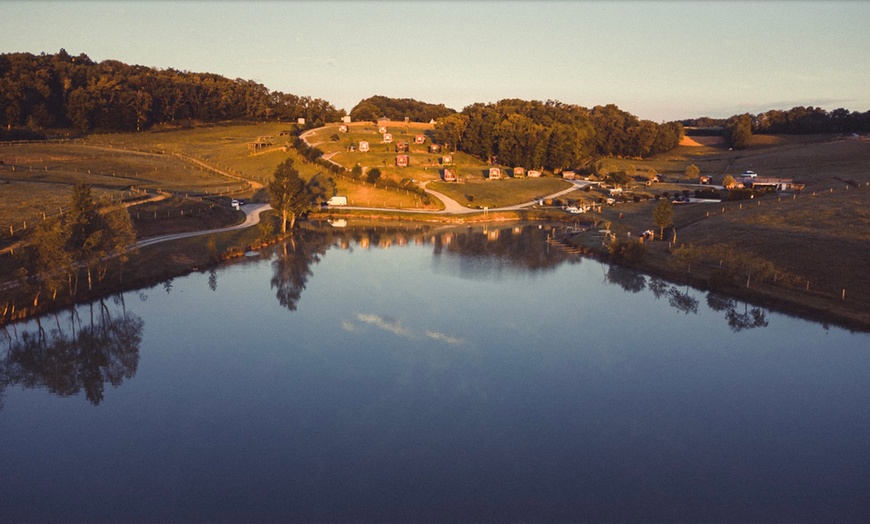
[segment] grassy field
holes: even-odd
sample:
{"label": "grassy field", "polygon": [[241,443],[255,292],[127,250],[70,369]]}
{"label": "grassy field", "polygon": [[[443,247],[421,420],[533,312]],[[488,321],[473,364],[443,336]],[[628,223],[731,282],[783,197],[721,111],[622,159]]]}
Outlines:
{"label": "grassy field", "polygon": [[[839,315],[870,326],[870,279],[866,275],[867,262],[870,258],[870,141],[832,137],[797,137],[763,137],[750,149],[738,152],[724,150],[703,152],[706,148],[682,148],[648,161],[612,160],[616,163],[634,164],[637,169],[653,168],[662,171],[661,166],[673,163],[675,174],[691,162],[697,165],[730,165],[727,172],[736,175],[750,168],[763,176],[790,177],[807,185],[800,194],[769,194],[757,199],[716,204],[675,205],[675,221],[678,245],[729,246],[741,253],[771,261],[780,279],[789,278],[788,282],[768,282],[751,291],[767,301],[804,305],[809,310]],[[608,222],[617,238],[625,239],[629,233],[636,235],[647,229],[654,229],[651,212],[658,201],[621,204],[582,216],[592,222],[587,232],[573,236],[571,241],[591,249],[601,249],[603,237],[599,232]],[[647,266],[656,271],[672,272],[666,241],[647,244]],[[695,269],[691,277],[698,280],[707,277],[718,267],[714,265]],[[673,193],[678,186],[656,184],[647,190],[654,194],[666,189]],[[703,154],[695,158],[686,149],[701,150]]]}
{"label": "grassy field", "polygon": [[73,184],[84,183],[91,185],[96,199],[105,202],[134,198],[143,190],[195,195],[216,194],[240,187],[240,182],[220,176],[169,156],[74,144],[45,143],[6,145],[0,146],[0,198],[4,203],[0,208],[0,241],[9,241],[9,232],[22,229],[25,223],[56,215],[69,204]]}
{"label": "grassy field", "polygon": [[515,205],[539,199],[570,187],[570,183],[560,179],[548,178],[514,179],[490,180],[469,178],[460,183],[435,182],[428,185],[431,189],[443,193],[464,205],[471,207],[485,207],[494,208]]}

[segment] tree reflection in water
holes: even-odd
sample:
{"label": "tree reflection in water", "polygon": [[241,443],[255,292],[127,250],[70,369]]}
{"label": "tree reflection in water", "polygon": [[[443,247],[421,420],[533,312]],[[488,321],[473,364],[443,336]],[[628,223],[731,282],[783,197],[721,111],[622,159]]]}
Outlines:
{"label": "tree reflection in water", "polygon": [[[649,277],[648,283],[645,276],[631,269],[618,266],[609,266],[605,275],[605,282],[617,285],[630,292],[637,293],[648,287],[657,300],[667,296],[669,305],[675,309],[686,314],[698,314],[699,302],[690,292],[688,287],[683,291],[658,277]],[[716,293],[711,292],[706,295],[706,303],[710,309],[717,312],[725,312],[725,318],[730,328],[735,332],[754,328],[765,327],[769,325],[764,308],[751,307],[744,302],[743,312],[739,312],[737,301]]]}
{"label": "tree reflection in water", "polygon": [[620,286],[625,290],[636,294],[646,288],[646,281],[645,276],[634,270],[620,266],[613,265],[609,267],[605,279],[606,281]]}
{"label": "tree reflection in water", "polygon": [[275,257],[272,263],[273,275],[271,281],[271,287],[276,290],[276,297],[281,305],[292,311],[297,310],[297,304],[306,286],[308,277],[312,275],[311,266],[319,262],[321,257],[332,242],[331,235],[308,230],[296,230],[291,237],[277,248]]}
{"label": "tree reflection in water", "polygon": [[668,301],[671,306],[687,315],[690,313],[697,314],[698,310],[699,301],[689,294],[688,287],[684,293],[677,288],[672,286],[668,292],[669,297]]}
{"label": "tree reflection in water", "polygon": [[6,355],[0,361],[0,392],[7,385],[20,385],[26,388],[45,388],[58,396],[73,396],[84,390],[86,398],[96,406],[104,399],[104,383],[117,387],[135,375],[139,359],[139,351],[144,323],[141,318],[124,310],[122,297],[117,297],[122,309],[113,316],[103,299],[89,305],[89,320],[83,321],[78,310],[70,309],[68,322],[62,324],[58,315],[54,314],[55,326],[48,331],[38,318],[36,330],[19,333],[13,328],[13,332],[6,331],[7,342]]}
{"label": "tree reflection in water", "polygon": [[730,328],[735,332],[760,327],[767,327],[769,323],[766,317],[766,312],[761,308],[755,307],[749,308],[748,304],[744,302],[743,313],[739,312],[736,301],[727,297],[716,293],[710,292],[707,296],[707,302],[709,307],[715,311],[719,312],[724,311],[726,319]]}

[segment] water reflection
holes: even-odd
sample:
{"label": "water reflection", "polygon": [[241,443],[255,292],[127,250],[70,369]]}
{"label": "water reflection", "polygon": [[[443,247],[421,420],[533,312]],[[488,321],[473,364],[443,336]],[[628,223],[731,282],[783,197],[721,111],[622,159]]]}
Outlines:
{"label": "water reflection", "polygon": [[638,272],[628,268],[613,265],[609,267],[605,276],[605,281],[609,283],[615,284],[621,287],[625,290],[633,293],[637,293],[645,289],[646,285],[646,277]]}
{"label": "water reflection", "polygon": [[[603,264],[602,267],[607,267],[605,274],[605,282],[616,285],[631,293],[638,293],[648,288],[657,300],[667,297],[667,303],[673,308],[685,314],[698,314],[700,302],[687,285],[685,291],[657,277],[648,277],[632,269],[618,266],[608,266]],[[725,319],[730,328],[736,332],[748,329],[764,327],[768,327],[767,312],[762,308],[751,306],[747,303],[743,303],[743,312],[739,311],[738,302],[733,299],[710,291],[706,296],[707,305],[713,311],[725,313]]]}
{"label": "water reflection", "polygon": [[139,351],[144,323],[141,318],[124,310],[122,297],[117,297],[121,310],[113,315],[104,300],[88,305],[84,320],[79,310],[71,309],[66,320],[62,322],[59,314],[53,315],[54,325],[48,331],[42,323],[52,317],[43,317],[36,320],[36,330],[20,332],[14,327],[4,333],[7,340],[6,355],[0,362],[0,392],[8,385],[20,385],[26,388],[44,388],[58,396],[73,396],[84,390],[86,398],[96,406],[103,400],[105,382],[117,387],[135,375],[139,359]]}
{"label": "water reflection", "polygon": [[290,239],[278,246],[272,265],[273,272],[271,282],[272,289],[276,289],[276,297],[281,305],[291,311],[295,311],[307,283],[308,277],[312,275],[311,266],[319,262],[321,257],[332,243],[330,235],[304,230],[298,230]]}
{"label": "water reflection", "polygon": [[[365,226],[319,229],[299,229],[286,241],[273,250],[271,287],[276,290],[276,299],[284,307],[294,312],[312,272],[311,267],[319,262],[329,248],[352,249],[356,247],[363,249],[431,245],[435,256],[447,255],[451,264],[459,264],[459,275],[477,278],[506,269],[533,271],[554,268],[568,259],[576,263],[582,259],[546,243],[551,230],[542,226],[524,226],[508,225],[500,227],[446,227],[415,224],[380,227]],[[218,277],[212,272],[208,280],[210,289],[216,290]]]}
{"label": "water reflection", "polygon": [[[458,276],[477,279],[500,274],[504,271],[536,271],[552,269],[565,262],[578,263],[583,259],[549,243],[554,226],[545,225],[461,226],[432,226],[423,224],[382,226],[345,226],[340,228],[300,229],[286,242],[276,248],[272,263],[273,273],[271,284],[281,305],[294,312],[312,272],[310,267],[317,263],[331,246],[349,250],[354,247],[387,249],[412,245],[432,245],[435,267]],[[605,282],[621,287],[625,291],[636,294],[648,289],[658,299],[666,298],[669,306],[685,314],[698,314],[700,302],[688,285],[684,290],[660,278],[647,276],[633,269],[615,265],[602,264]],[[737,301],[711,292],[707,297],[707,305],[714,311],[725,313],[725,320],[734,332],[768,326],[767,313],[764,309],[743,304],[743,312],[739,311]],[[209,287],[214,291],[218,282],[213,273],[209,279]]]}
{"label": "water reflection", "polygon": [[769,323],[766,316],[766,312],[762,309],[757,307],[751,307],[746,303],[743,304],[743,313],[738,311],[737,301],[716,293],[710,292],[707,296],[707,302],[709,307],[713,310],[719,312],[724,311],[726,319],[730,328],[736,332],[748,329],[760,327],[767,327]]}

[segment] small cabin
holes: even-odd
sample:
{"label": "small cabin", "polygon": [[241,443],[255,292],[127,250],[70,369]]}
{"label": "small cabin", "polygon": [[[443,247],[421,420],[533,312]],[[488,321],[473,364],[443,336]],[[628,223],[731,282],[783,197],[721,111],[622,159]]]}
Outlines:
{"label": "small cabin", "polygon": [[407,155],[397,155],[396,158],[396,166],[401,167],[407,167],[409,164],[409,156]]}
{"label": "small cabin", "polygon": [[453,163],[453,160],[451,155],[445,155],[441,157],[441,164],[444,165],[448,165]]}
{"label": "small cabin", "polygon": [[409,143],[407,142],[397,142],[395,146],[396,153],[397,152],[408,152],[409,148]]}
{"label": "small cabin", "polygon": [[455,169],[454,169],[447,168],[443,170],[443,180],[446,182],[456,182],[457,180]]}
{"label": "small cabin", "polygon": [[305,125],[306,121],[306,119],[301,117],[297,119],[297,124],[300,125]]}
{"label": "small cabin", "polygon": [[497,167],[490,167],[489,170],[488,178],[491,180],[496,180],[501,178],[501,169]]}
{"label": "small cabin", "polygon": [[428,149],[429,153],[437,153],[441,152],[441,146],[438,144],[431,144]]}
{"label": "small cabin", "polygon": [[351,116],[347,115],[348,116],[343,116],[341,120],[343,124],[344,123],[347,124],[351,123]]}
{"label": "small cabin", "polygon": [[346,133],[348,132],[348,126],[343,124],[338,127],[339,132]]}
{"label": "small cabin", "polygon": [[362,152],[368,152],[369,150],[369,143],[366,141],[360,141],[359,144],[359,151]]}
{"label": "small cabin", "polygon": [[541,177],[541,172],[537,170],[529,170],[527,173],[527,177],[532,178],[536,178]]}
{"label": "small cabin", "polygon": [[576,173],[577,172],[571,171],[563,171],[562,174],[562,178],[566,180],[574,180],[577,178]]}
{"label": "small cabin", "polygon": [[391,143],[393,139],[393,137],[391,133],[384,133],[383,136],[383,142],[386,143]]}
{"label": "small cabin", "polygon": [[416,135],[415,134],[414,143],[417,144],[424,144],[425,142],[425,136],[423,135],[418,135],[420,134]]}
{"label": "small cabin", "polygon": [[514,167],[513,170],[513,174],[514,178],[520,178],[525,177],[525,169],[521,167]]}

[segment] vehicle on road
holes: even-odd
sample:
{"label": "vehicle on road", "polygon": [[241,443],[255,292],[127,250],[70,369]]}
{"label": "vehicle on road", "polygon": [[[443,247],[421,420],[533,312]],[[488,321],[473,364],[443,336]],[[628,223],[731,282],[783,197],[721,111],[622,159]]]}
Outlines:
{"label": "vehicle on road", "polygon": [[332,196],[327,202],[327,206],[347,206],[347,196]]}

